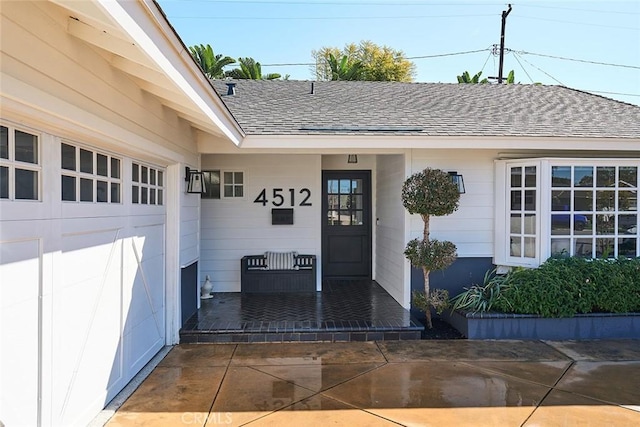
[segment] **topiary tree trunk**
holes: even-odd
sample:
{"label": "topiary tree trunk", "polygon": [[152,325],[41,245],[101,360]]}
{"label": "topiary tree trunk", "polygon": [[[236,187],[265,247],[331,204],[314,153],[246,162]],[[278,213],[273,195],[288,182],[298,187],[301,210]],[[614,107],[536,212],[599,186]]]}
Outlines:
{"label": "topiary tree trunk", "polygon": [[431,313],[431,307],[435,305],[435,299],[430,289],[429,276],[430,271],[445,269],[456,260],[456,248],[453,242],[430,239],[429,225],[431,216],[442,216],[451,214],[458,208],[460,195],[449,174],[438,169],[428,168],[409,177],[404,183],[402,190],[402,196],[403,206],[412,214],[419,214],[424,222],[423,236],[422,240],[414,239],[408,242],[404,253],[414,267],[422,269],[424,278],[424,295],[414,295],[414,303],[426,312],[427,327],[432,328]]}

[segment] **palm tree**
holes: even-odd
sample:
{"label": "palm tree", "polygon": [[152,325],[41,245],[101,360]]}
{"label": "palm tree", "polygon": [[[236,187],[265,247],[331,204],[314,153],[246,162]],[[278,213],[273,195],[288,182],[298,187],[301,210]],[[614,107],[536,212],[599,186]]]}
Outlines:
{"label": "palm tree", "polygon": [[224,77],[224,73],[223,68],[227,65],[235,63],[234,59],[228,56],[224,56],[221,54],[215,55],[213,50],[209,44],[205,45],[201,44],[189,47],[190,52],[207,77],[213,79]]}
{"label": "palm tree", "polygon": [[347,55],[343,55],[339,61],[332,53],[329,53],[327,59],[331,72],[331,80],[360,80],[364,69],[362,62],[358,61],[349,62],[349,59]]}
{"label": "palm tree", "polygon": [[281,75],[277,73],[271,73],[264,75],[262,75],[260,63],[250,57],[240,58],[238,60],[240,67],[227,72],[225,76],[237,79],[266,80],[281,79]]}

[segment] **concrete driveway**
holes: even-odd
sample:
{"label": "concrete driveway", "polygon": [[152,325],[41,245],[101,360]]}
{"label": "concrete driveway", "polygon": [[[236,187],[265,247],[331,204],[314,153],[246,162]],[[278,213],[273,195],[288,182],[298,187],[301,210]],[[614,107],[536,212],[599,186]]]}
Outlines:
{"label": "concrete driveway", "polygon": [[185,344],[174,347],[107,422],[108,426],[316,426],[338,425],[357,426],[640,426],[640,340],[556,342],[524,341],[400,341],[335,343]]}

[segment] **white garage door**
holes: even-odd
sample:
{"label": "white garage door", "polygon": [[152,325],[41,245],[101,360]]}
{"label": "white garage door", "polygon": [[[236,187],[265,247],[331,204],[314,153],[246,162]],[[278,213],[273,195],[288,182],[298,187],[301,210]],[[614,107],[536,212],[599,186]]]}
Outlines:
{"label": "white garage door", "polygon": [[[165,240],[164,173],[162,168],[96,149],[37,135],[41,158],[58,158],[62,148],[62,166],[44,164],[35,172],[48,177],[57,176],[57,187],[44,179],[37,193],[39,200],[26,201],[9,198],[3,202],[0,279],[0,367],[0,420],[8,426],[63,425],[86,425],[165,344]],[[41,139],[49,140],[52,145],[41,144]]]}

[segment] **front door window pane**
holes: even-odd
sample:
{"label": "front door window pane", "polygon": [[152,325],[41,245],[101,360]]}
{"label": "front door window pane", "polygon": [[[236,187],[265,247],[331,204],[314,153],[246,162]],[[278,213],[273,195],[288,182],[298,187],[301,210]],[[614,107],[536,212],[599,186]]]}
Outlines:
{"label": "front door window pane", "polygon": [[15,160],[34,164],[38,164],[38,159],[37,136],[17,130],[15,132]]}
{"label": "front door window pane", "polygon": [[328,180],[327,183],[327,191],[330,195],[332,193],[334,194],[338,193],[338,180]]}
{"label": "front door window pane", "polygon": [[17,199],[36,200],[38,192],[37,172],[31,170],[15,169],[15,198]]}

